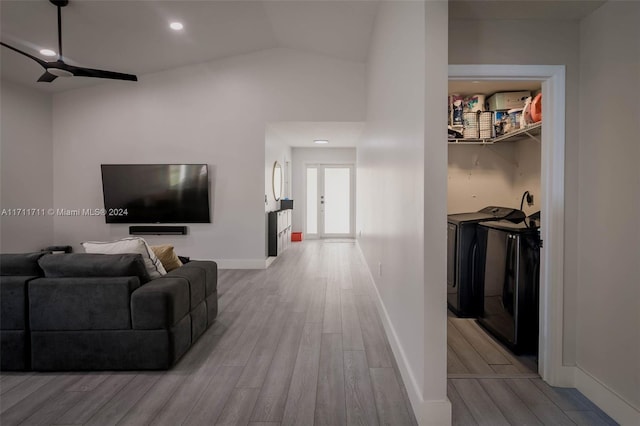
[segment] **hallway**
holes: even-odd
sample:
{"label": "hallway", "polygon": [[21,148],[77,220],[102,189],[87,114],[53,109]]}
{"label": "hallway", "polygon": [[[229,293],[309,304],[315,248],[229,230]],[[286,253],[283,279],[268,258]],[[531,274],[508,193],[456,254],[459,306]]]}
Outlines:
{"label": "hallway", "polygon": [[342,425],[346,424],[410,426],[416,423],[371,295],[372,287],[360,253],[353,240],[296,242],[266,270],[220,270],[218,284],[220,312],[216,321],[172,370],[159,372],[3,373],[0,380],[0,423],[4,426],[20,424],[152,425]]}

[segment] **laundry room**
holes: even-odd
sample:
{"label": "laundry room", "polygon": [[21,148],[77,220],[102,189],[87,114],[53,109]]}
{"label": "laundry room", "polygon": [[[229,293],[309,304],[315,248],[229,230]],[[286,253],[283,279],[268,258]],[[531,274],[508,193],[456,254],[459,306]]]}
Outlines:
{"label": "laundry room", "polygon": [[514,80],[450,80],[448,94],[448,224],[447,273],[448,331],[448,375],[489,374],[535,374],[537,370],[540,255],[541,191],[542,89],[540,81]]}

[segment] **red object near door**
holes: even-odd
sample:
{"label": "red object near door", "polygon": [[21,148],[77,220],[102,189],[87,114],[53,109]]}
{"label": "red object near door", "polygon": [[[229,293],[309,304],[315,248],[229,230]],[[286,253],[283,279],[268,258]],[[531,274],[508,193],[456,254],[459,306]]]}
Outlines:
{"label": "red object near door", "polygon": [[291,241],[294,242],[298,242],[302,241],[302,232],[292,232],[291,235]]}

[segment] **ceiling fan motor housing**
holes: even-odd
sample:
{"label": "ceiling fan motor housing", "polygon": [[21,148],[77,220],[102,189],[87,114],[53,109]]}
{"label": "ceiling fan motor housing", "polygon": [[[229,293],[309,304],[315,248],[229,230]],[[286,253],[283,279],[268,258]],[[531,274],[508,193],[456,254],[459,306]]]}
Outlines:
{"label": "ceiling fan motor housing", "polygon": [[51,67],[46,69],[46,71],[51,74],[57,77],[72,77],[73,73],[64,69]]}

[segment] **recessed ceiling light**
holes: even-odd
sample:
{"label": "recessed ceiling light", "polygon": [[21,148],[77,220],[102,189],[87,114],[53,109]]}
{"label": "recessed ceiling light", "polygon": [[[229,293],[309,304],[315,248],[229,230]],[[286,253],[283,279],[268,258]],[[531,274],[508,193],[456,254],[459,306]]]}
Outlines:
{"label": "recessed ceiling light", "polygon": [[40,53],[45,56],[51,56],[49,57],[55,56],[58,54],[54,51],[50,49],[42,49],[41,48]]}
{"label": "recessed ceiling light", "polygon": [[476,80],[471,82],[474,84],[478,84],[481,82],[477,80]]}
{"label": "recessed ceiling light", "polygon": [[170,25],[169,25],[172,30],[178,31],[183,29],[184,27],[182,23],[180,22],[171,22]]}
{"label": "recessed ceiling light", "polygon": [[327,140],[314,140],[314,143],[317,144],[327,144],[330,142]]}

